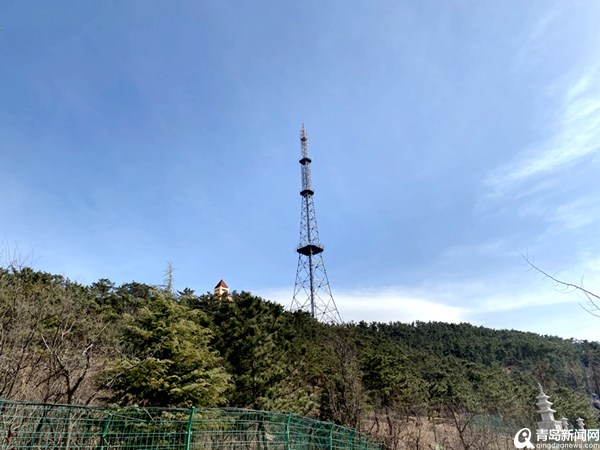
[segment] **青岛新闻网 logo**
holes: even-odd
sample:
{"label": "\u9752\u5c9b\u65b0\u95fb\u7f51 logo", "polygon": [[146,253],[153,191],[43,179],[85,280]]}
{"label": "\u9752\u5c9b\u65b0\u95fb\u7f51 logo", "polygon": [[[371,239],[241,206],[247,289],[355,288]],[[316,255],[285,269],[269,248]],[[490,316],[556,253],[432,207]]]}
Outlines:
{"label": "\u9752\u5c9b\u65b0\u95fb\u7f51 logo", "polygon": [[[516,433],[514,440],[514,444],[517,449],[522,449],[526,447],[529,449],[535,449],[534,445],[530,441],[532,436],[531,431],[527,428],[523,428]],[[521,440],[522,437],[525,440]]]}

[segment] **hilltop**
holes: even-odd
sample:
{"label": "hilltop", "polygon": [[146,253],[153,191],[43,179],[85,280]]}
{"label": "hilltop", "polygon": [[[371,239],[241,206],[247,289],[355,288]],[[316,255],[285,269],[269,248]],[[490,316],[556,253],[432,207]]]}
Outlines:
{"label": "hilltop", "polygon": [[494,330],[465,323],[451,324],[437,322],[320,324],[304,312],[288,313],[282,306],[244,292],[233,292],[231,296],[199,295],[188,289],[176,293],[170,286],[152,286],[134,282],[116,286],[105,278],[87,287],[61,276],[23,268],[0,269],[0,398],[63,403],[111,403],[160,406],[226,406],[292,412],[352,427],[378,436],[392,449],[410,424],[446,422],[458,430],[465,417],[497,417],[520,424],[529,424],[536,420],[535,401],[539,381],[554,401],[558,417],[585,418],[588,427],[598,427],[598,414],[592,403],[600,390],[600,344],[510,330]]}

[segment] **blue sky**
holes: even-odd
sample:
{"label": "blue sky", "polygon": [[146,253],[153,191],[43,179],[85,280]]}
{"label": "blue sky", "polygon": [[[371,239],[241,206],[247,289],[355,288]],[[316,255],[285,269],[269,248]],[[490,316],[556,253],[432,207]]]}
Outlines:
{"label": "blue sky", "polygon": [[34,255],[36,269],[59,273],[87,284],[106,277],[116,282],[160,283],[168,260],[173,261],[176,288],[207,292],[222,278],[232,287],[290,305],[296,271],[300,213],[299,129],[304,122],[309,136],[316,210],[331,288],[344,320],[442,320],[600,340],[600,320],[582,310],[580,296],[558,292],[549,281],[527,269],[519,252],[527,253],[542,269],[600,292],[599,196],[600,100],[600,4],[596,2],[528,1],[485,2],[381,1],[288,2],[244,1],[71,1],[53,2],[4,0],[0,5],[0,131],[0,234],[5,249]]}

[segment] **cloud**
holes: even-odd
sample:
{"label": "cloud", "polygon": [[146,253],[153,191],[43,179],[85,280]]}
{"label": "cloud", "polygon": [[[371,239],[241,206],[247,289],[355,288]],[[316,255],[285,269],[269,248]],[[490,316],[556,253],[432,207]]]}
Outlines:
{"label": "cloud", "polygon": [[546,222],[558,224],[569,230],[577,230],[593,223],[597,222],[600,217],[600,200],[590,196],[585,196],[571,202],[561,204],[557,206],[537,201],[529,202],[519,208],[519,215],[522,217],[529,216],[540,217]]}
{"label": "cloud", "polygon": [[558,207],[550,220],[563,223],[568,229],[577,229],[595,222],[600,215],[600,201],[591,197],[583,197],[571,203],[565,204]]}
{"label": "cloud", "polygon": [[[452,305],[445,302],[438,302],[419,297],[417,293],[410,293],[405,287],[386,287],[381,289],[375,288],[364,289],[338,290],[334,297],[336,304],[345,322],[353,321],[357,322],[363,320],[368,322],[372,321],[387,322],[391,321],[410,322],[418,320],[423,321],[437,321],[459,323],[467,320],[466,315],[467,310],[461,307]],[[289,307],[293,292],[287,289],[270,289],[261,292],[257,295]]]}
{"label": "cloud", "polygon": [[552,290],[549,285],[547,290],[535,292],[511,293],[498,293],[497,295],[482,299],[479,303],[475,313],[482,314],[504,313],[511,311],[516,311],[534,307],[538,308],[567,303],[577,304],[582,301],[576,296],[569,296],[564,292]]}
{"label": "cloud", "polygon": [[516,253],[514,248],[507,239],[496,239],[481,243],[477,245],[453,245],[449,247],[440,254],[440,257],[452,259],[461,258],[461,259],[474,257],[497,258],[515,257]]}
{"label": "cloud", "polygon": [[[392,286],[337,290],[334,294],[335,301],[344,321],[366,321],[389,322],[436,321],[454,323],[479,321],[487,315],[521,310],[533,307],[542,307],[567,303],[577,304],[583,301],[580,297],[555,290],[544,280],[540,280],[539,284],[543,289],[522,289],[515,283],[505,280],[470,280],[462,282],[451,282],[429,283],[416,288],[404,286]],[[270,289],[253,292],[262,297],[279,303],[289,308],[293,292],[288,289]]]}
{"label": "cloud", "polygon": [[[384,323],[394,322],[435,321],[450,323],[468,322],[478,326],[485,326],[500,329],[517,329],[536,332],[542,334],[559,335],[565,338],[600,339],[600,331],[595,324],[599,319],[585,312],[578,304],[587,306],[584,298],[573,293],[565,293],[552,289],[552,285],[546,280],[540,280],[539,288],[520,291],[518,286],[509,287],[500,283],[487,282],[443,283],[425,290],[400,287],[389,287],[382,290],[375,289],[341,290],[335,296],[335,300],[345,322],[373,321]],[[289,307],[292,291],[281,289],[260,293],[265,297]],[[438,297],[437,302],[430,299]]]}
{"label": "cloud", "polygon": [[544,53],[542,50],[548,46],[548,42],[555,28],[553,22],[557,18],[561,17],[564,13],[563,5],[559,3],[554,7],[544,16],[539,19],[533,26],[530,32],[527,36],[523,36],[523,44],[517,53],[513,61],[512,69],[515,71],[520,71],[529,69],[539,62],[540,55]]}
{"label": "cloud", "polygon": [[526,182],[532,180],[538,180],[580,161],[583,157],[597,153],[600,147],[600,81],[596,66],[586,73],[568,88],[563,100],[563,105],[560,109],[559,117],[553,127],[558,131],[544,141],[534,144],[520,154],[508,164],[497,168],[488,174],[485,184],[490,190],[488,198],[498,198],[521,186]]}
{"label": "cloud", "polygon": [[457,323],[467,321],[467,309],[445,303],[432,301],[406,293],[397,292],[393,289],[387,289],[383,292],[371,291],[342,291],[336,297],[339,307],[343,312],[344,321],[378,321],[382,322],[397,321],[403,322],[422,321],[435,321]]}

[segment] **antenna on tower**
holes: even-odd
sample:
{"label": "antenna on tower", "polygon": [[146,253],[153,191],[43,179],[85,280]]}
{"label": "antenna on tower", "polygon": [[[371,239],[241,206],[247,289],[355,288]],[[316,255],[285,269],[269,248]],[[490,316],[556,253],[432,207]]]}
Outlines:
{"label": "antenna on tower", "polygon": [[301,190],[300,194],[302,198],[301,205],[300,241],[296,250],[299,256],[294,293],[291,307],[292,311],[302,310],[310,312],[311,316],[320,321],[341,324],[342,320],[331,293],[322,255],[324,248],[320,242],[313,199],[314,193],[312,186],[310,167],[311,161],[308,150],[308,138],[304,123],[300,132],[301,152]]}

